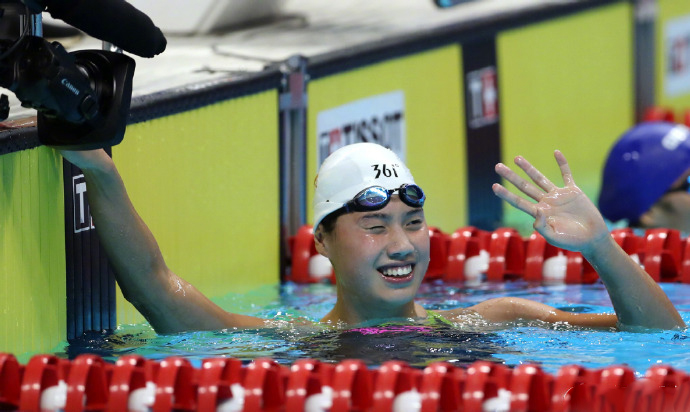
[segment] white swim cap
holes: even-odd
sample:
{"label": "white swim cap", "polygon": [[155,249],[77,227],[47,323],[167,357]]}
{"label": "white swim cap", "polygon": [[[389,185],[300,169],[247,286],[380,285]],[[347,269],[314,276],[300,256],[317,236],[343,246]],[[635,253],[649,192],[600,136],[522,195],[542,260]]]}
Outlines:
{"label": "white swim cap", "polygon": [[375,143],[355,143],[340,148],[327,157],[321,166],[315,182],[314,207],[314,228],[316,228],[327,215],[341,208],[356,195],[361,191],[372,186],[381,186],[390,190],[399,188],[402,184],[415,184],[413,176],[403,162],[393,151]]}

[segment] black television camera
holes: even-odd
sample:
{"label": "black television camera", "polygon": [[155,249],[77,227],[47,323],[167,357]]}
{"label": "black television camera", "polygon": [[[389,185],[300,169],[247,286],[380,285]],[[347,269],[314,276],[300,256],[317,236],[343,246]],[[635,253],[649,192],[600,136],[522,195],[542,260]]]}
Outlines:
{"label": "black television camera", "polygon": [[[67,149],[84,150],[116,145],[123,140],[130,104],[135,63],[133,59],[121,53],[102,50],[83,50],[67,52],[62,45],[32,34],[31,19],[45,9],[53,16],[93,36],[144,57],[152,57],[165,49],[166,41],[162,33],[147,16],[122,0],[44,0],[0,1],[0,25],[6,18],[19,18],[23,15],[21,33],[17,39],[0,39],[0,86],[11,90],[25,107],[37,109],[37,125],[39,141],[43,144]],[[8,98],[4,95],[5,106],[0,115],[3,121],[9,114]],[[149,33],[149,38],[140,36]]]}

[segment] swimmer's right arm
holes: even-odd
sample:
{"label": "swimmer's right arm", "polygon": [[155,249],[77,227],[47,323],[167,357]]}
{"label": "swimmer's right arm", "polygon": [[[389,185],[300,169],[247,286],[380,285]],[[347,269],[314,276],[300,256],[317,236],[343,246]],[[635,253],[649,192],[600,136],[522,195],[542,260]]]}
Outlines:
{"label": "swimmer's right arm", "polygon": [[[576,185],[568,164],[562,153],[557,150],[554,154],[564,181],[564,187],[558,187],[526,160],[519,156],[515,159],[516,165],[530,177],[531,183],[519,176],[504,164],[497,164],[496,169],[497,173],[511,183],[522,192],[523,196],[515,195],[498,183],[493,186],[495,194],[516,208],[535,218],[534,228],[552,244],[565,249],[580,252],[595,268],[606,288],[617,316],[618,326],[622,328],[644,328],[663,329],[684,328],[686,325],[676,309],[656,282],[636,263],[627,255],[613,239],[601,215],[594,205]],[[559,321],[564,320],[575,323],[584,316],[549,316],[548,319]],[[591,321],[587,320],[581,325],[586,326]]]}
{"label": "swimmer's right arm", "polygon": [[84,151],[61,151],[63,157],[81,169],[85,177],[90,210],[101,242],[113,267],[117,281],[124,295],[145,317],[158,333],[170,333],[195,330],[218,330],[231,327],[248,328],[266,326],[266,321],[259,318],[227,312],[212,302],[192,285],[175,274],[167,267],[155,238],[132,205],[123,182],[112,159],[102,150]]}

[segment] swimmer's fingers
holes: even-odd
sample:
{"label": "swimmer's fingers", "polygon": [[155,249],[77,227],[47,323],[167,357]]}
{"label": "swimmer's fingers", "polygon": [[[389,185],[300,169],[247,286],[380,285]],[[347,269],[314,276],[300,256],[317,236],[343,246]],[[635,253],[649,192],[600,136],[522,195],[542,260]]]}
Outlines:
{"label": "swimmer's fingers", "polygon": [[554,184],[529,162],[521,156],[517,156],[514,161],[532,180],[536,184],[542,189],[547,192],[549,192],[557,188],[555,184]]}
{"label": "swimmer's fingers", "polygon": [[495,168],[496,173],[508,181],[525,194],[538,202],[544,196],[544,192],[517,174],[503,163],[498,163]]}
{"label": "swimmer's fingers", "polygon": [[559,166],[564,183],[565,186],[571,186],[575,184],[569,165],[564,155],[558,150],[554,151],[554,156]]}
{"label": "swimmer's fingers", "polygon": [[508,203],[512,206],[528,214],[535,218],[537,211],[536,205],[521,197],[509,191],[504,187],[497,183],[492,185],[493,192],[499,197]]}
{"label": "swimmer's fingers", "polygon": [[549,231],[549,227],[546,222],[546,217],[542,209],[537,209],[535,215],[535,221],[533,224],[533,228],[545,237],[548,237]]}

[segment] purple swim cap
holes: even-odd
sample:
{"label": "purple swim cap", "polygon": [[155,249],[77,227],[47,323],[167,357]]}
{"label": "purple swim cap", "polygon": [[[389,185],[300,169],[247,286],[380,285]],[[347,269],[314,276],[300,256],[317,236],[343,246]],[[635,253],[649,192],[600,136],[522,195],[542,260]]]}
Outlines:
{"label": "purple swim cap", "polygon": [[622,135],[610,151],[604,169],[599,201],[599,208],[603,216],[613,222],[623,219],[634,221],[647,211],[671,186],[679,178],[690,168],[690,129],[679,124],[660,122],[647,122],[635,126]]}

